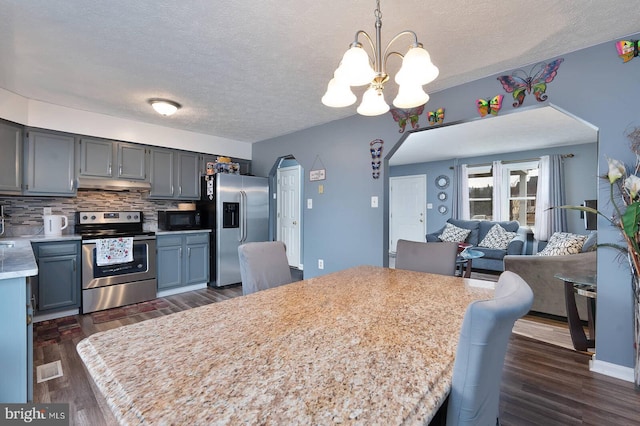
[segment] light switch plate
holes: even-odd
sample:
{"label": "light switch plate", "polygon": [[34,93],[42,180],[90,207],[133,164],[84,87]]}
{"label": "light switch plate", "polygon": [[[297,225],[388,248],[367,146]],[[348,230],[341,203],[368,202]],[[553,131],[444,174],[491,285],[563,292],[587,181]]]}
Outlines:
{"label": "light switch plate", "polygon": [[308,199],[307,200],[307,209],[312,209],[312,207],[313,203],[311,198],[310,198]]}
{"label": "light switch plate", "polygon": [[378,197],[376,196],[372,196],[371,199],[371,207],[374,208],[378,208]]}

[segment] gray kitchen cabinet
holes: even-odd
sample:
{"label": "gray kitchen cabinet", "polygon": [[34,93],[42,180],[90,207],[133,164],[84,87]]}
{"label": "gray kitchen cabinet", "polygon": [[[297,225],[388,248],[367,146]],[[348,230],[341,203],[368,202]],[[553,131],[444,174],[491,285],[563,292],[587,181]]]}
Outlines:
{"label": "gray kitchen cabinet", "polygon": [[23,194],[28,195],[63,196],[74,196],[76,192],[75,176],[74,147],[75,143],[74,136],[55,132],[37,130],[28,130],[24,146],[25,171],[24,176],[24,185]]}
{"label": "gray kitchen cabinet", "polygon": [[78,142],[78,170],[79,176],[88,177],[139,180],[143,181],[147,179],[147,150],[145,147],[129,143],[111,141],[85,138],[81,138]]}
{"label": "gray kitchen cabinet", "polygon": [[158,290],[165,290],[194,284],[205,283],[209,281],[209,232],[183,233],[177,232],[166,235],[157,235],[157,261],[158,269],[157,274]]}
{"label": "gray kitchen cabinet", "polygon": [[72,241],[40,242],[32,243],[38,267],[38,276],[33,281],[33,289],[35,300],[35,306],[37,313],[52,312],[58,310],[80,308],[81,279],[80,264],[80,251],[81,247],[79,239]]}
{"label": "gray kitchen cabinet", "polygon": [[150,198],[190,200],[196,200],[200,198],[200,188],[199,155],[196,153],[167,149],[151,149],[150,178],[151,185]]}
{"label": "gray kitchen cabinet", "polygon": [[0,193],[5,194],[20,194],[22,190],[22,143],[22,126],[8,122],[0,121],[0,152],[3,152],[0,156]]}
{"label": "gray kitchen cabinet", "polygon": [[33,400],[33,336],[32,313],[30,303],[31,294],[30,281],[24,277],[17,277],[0,280],[0,322],[2,326],[0,330],[0,374],[0,403],[25,403]]}

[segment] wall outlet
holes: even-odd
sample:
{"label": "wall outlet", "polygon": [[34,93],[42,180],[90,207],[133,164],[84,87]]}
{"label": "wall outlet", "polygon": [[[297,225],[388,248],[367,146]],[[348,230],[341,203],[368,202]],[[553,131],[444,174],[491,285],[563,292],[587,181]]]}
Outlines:
{"label": "wall outlet", "polygon": [[43,210],[43,215],[51,215],[52,213],[52,208],[50,207],[44,207]]}
{"label": "wall outlet", "polygon": [[312,209],[313,205],[312,199],[310,198],[308,199],[307,200],[307,209]]}
{"label": "wall outlet", "polygon": [[323,259],[318,259],[318,269],[322,270],[323,268],[324,270],[324,263]]}

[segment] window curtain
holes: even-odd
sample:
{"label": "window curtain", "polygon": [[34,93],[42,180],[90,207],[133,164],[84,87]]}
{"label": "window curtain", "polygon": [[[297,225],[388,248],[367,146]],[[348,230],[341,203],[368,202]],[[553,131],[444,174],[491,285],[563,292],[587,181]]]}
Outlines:
{"label": "window curtain", "polygon": [[557,154],[556,155],[544,156],[540,158],[537,190],[535,215],[534,238],[539,241],[548,241],[549,237],[555,232],[564,232],[567,228],[566,211],[563,209],[551,209],[551,207],[566,205],[563,172],[563,161],[561,155]]}
{"label": "window curtain", "polygon": [[453,186],[452,207],[452,216],[454,219],[465,220],[470,220],[468,177],[467,164],[454,164],[454,179],[455,185]]}
{"label": "window curtain", "polygon": [[492,213],[494,221],[498,221],[509,220],[509,211],[504,211],[503,200],[509,195],[503,191],[509,191],[509,188],[503,188],[503,167],[501,161],[494,161],[492,164],[493,190]]}

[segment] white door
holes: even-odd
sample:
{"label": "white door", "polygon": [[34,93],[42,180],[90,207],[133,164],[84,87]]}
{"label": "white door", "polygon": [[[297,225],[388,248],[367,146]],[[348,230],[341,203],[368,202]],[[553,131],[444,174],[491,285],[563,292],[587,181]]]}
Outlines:
{"label": "white door", "polygon": [[390,226],[389,237],[389,249],[391,253],[395,253],[398,239],[402,239],[414,241],[425,241],[426,229],[426,175],[411,175],[413,176],[390,177],[389,208],[389,222]]}
{"label": "white door", "polygon": [[281,168],[277,169],[277,240],[285,242],[286,248],[286,252],[290,266],[300,268],[300,255],[301,231],[300,210],[301,176],[302,170],[300,165]]}

